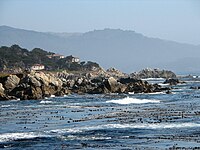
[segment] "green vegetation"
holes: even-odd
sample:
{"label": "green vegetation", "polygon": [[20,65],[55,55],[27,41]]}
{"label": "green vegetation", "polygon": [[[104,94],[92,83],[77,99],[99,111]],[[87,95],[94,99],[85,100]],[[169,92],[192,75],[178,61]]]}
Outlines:
{"label": "green vegetation", "polygon": [[45,66],[45,70],[52,71],[62,70],[77,71],[90,71],[96,69],[100,69],[100,67],[97,63],[93,62],[73,62],[69,62],[66,57],[64,58],[49,58],[48,55],[52,55],[56,53],[48,52],[39,48],[34,48],[31,52],[26,49],[24,49],[17,45],[12,45],[14,46],[8,47],[4,46],[0,47],[0,71],[11,70],[16,68],[20,68],[22,70],[29,69],[35,64],[41,64]]}

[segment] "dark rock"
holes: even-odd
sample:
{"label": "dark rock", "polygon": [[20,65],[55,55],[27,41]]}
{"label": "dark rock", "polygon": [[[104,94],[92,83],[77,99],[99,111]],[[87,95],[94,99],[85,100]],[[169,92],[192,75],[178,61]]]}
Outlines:
{"label": "dark rock", "polygon": [[101,94],[110,93],[110,91],[106,88],[104,84],[102,82],[102,84],[95,88],[90,90],[90,91],[87,92],[90,94]]}
{"label": "dark rock", "polygon": [[[122,78],[111,77],[107,77],[107,75],[101,72],[98,76],[98,73],[96,72],[92,74],[91,78],[86,77],[86,74],[75,74],[77,75],[62,73],[56,73],[32,72],[21,74],[17,76],[15,75],[10,75],[6,77],[0,79],[0,99],[3,100],[14,98],[27,99],[42,99],[46,97],[50,97],[52,95],[61,96],[72,93],[84,94],[86,93],[93,94],[126,93],[130,92],[139,93],[147,93],[164,91],[168,92],[169,88],[164,88],[156,84],[150,84],[146,81],[141,80],[136,78],[123,76]],[[168,82],[172,82],[174,85],[175,80],[168,80]]]}
{"label": "dark rock", "polygon": [[105,88],[106,87],[109,91],[113,92],[117,91],[119,84],[115,78],[111,77],[107,79],[104,81]]}
{"label": "dark rock", "polygon": [[172,92],[168,90],[167,92],[166,90],[166,94],[172,94]]}
{"label": "dark rock", "polygon": [[125,92],[126,88],[127,87],[119,82],[117,82],[117,80],[115,78],[111,77],[107,79],[104,81],[104,84],[106,88],[107,89],[112,93],[121,93]]}
{"label": "dark rock", "polygon": [[55,95],[56,96],[60,96],[69,95],[71,93],[70,90],[66,89],[62,88],[64,89],[60,89],[62,90],[56,92]]}
{"label": "dark rock", "polygon": [[135,83],[139,81],[140,80],[133,78],[129,77],[127,78],[121,78],[120,77],[119,82],[123,84]]}
{"label": "dark rock", "polygon": [[91,82],[94,83],[102,83],[103,82],[105,78],[103,77],[96,77],[92,79]]}
{"label": "dark rock", "polygon": [[200,87],[196,86],[197,87],[192,86],[194,87],[190,87],[190,89],[195,89],[196,90],[200,89]]}
{"label": "dark rock", "polygon": [[185,83],[183,82],[178,79],[170,78],[171,79],[166,79],[164,82],[164,84],[176,85],[180,83]]}

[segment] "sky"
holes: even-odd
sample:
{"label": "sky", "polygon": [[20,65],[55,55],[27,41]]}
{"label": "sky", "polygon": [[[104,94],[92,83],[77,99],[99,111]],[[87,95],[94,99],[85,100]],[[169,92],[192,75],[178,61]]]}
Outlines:
{"label": "sky", "polygon": [[132,30],[150,37],[153,37],[198,45],[200,45],[200,0],[0,0],[0,25],[4,25],[24,29],[34,30],[44,32],[84,32],[101,29],[108,28],[128,30]]}

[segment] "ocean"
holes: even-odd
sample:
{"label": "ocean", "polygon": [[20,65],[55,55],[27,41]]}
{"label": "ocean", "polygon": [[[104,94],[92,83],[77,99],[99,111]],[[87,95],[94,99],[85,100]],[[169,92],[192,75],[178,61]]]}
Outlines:
{"label": "ocean", "polygon": [[136,94],[132,93],[128,94],[85,95],[67,95],[63,97],[56,97],[40,100],[21,100],[0,101],[0,149],[11,150],[33,150],[37,149],[41,150],[78,149],[129,149],[200,149],[200,90],[196,89],[192,89],[189,87],[196,87],[200,86],[200,81],[196,79],[194,80],[186,80],[186,83],[174,86],[171,94],[167,94],[162,92],[146,94],[147,93]]}

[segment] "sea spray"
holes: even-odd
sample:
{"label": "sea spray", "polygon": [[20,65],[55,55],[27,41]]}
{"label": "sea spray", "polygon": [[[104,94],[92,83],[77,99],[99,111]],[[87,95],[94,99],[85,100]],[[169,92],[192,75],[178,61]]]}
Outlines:
{"label": "sea spray", "polygon": [[160,103],[160,100],[148,99],[139,99],[135,98],[125,97],[125,98],[117,100],[110,100],[105,102],[110,103],[125,104],[137,104],[152,103]]}

